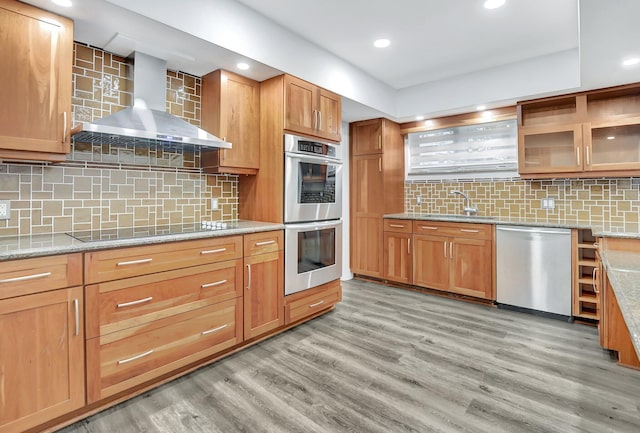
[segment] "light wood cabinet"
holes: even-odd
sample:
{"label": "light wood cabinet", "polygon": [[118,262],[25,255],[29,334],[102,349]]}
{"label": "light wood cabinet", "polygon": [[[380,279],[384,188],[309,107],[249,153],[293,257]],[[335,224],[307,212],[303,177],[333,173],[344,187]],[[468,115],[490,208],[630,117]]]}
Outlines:
{"label": "light wood cabinet", "polygon": [[0,72],[0,158],[54,161],[63,161],[70,148],[71,102],[73,40],[73,21],[23,3],[11,0],[0,0],[0,26],[2,30],[2,65]]}
{"label": "light wood cabinet", "polygon": [[563,176],[573,177],[627,176],[636,173],[640,168],[640,84],[629,85],[518,103],[519,137],[519,171],[522,176],[530,178],[539,178]]}
{"label": "light wood cabinet", "polygon": [[87,402],[93,403],[140,385],[241,343],[243,335],[242,262],[243,236],[225,237],[92,252],[85,255],[86,302]]}
{"label": "light wood cabinet", "polygon": [[428,221],[413,221],[413,284],[419,286],[442,290],[474,297],[495,300],[493,278],[493,237],[492,226],[480,224],[454,223],[447,223]]}
{"label": "light wood cabinet", "polygon": [[260,135],[260,92],[259,83],[255,81],[224,70],[217,70],[202,77],[202,106],[201,125],[203,129],[232,143],[232,149],[207,150],[202,152],[201,159],[204,172],[209,173],[244,174],[256,174],[260,166],[260,147],[259,143]]}
{"label": "light wood cabinet", "polygon": [[574,229],[572,232],[572,267],[573,271],[572,284],[572,295],[573,299],[572,316],[595,321],[601,319],[601,265],[597,249],[597,241],[592,235],[591,230],[587,229]]}
{"label": "light wood cabinet", "polygon": [[341,97],[333,93],[298,78],[285,74],[285,103],[284,107],[285,113],[285,121],[284,128],[289,131],[305,135],[309,135],[337,142],[341,141]]}
{"label": "light wood cabinet", "polygon": [[73,287],[14,297],[0,300],[0,379],[0,429],[4,433],[21,432],[80,408],[85,404],[84,341],[83,311],[84,307],[82,287]]}
{"label": "light wood cabinet", "polygon": [[399,125],[386,119],[375,119],[366,121],[351,123],[350,128],[351,167],[350,174],[350,189],[351,193],[350,206],[351,223],[350,242],[350,264],[352,272],[358,275],[377,278],[384,278],[384,253],[383,218],[384,214],[404,212],[404,146],[399,130]]}
{"label": "light wood cabinet", "polygon": [[285,324],[291,324],[332,308],[336,304],[342,300],[342,293],[340,280],[335,280],[313,288],[289,295],[285,297]]}
{"label": "light wood cabinet", "polygon": [[252,339],[284,325],[284,236],[282,231],[258,233],[245,236],[244,281],[244,340]]}
{"label": "light wood cabinet", "polygon": [[412,271],[412,260],[413,256],[412,247],[412,221],[408,220],[404,220],[384,219],[384,280],[407,284],[412,284],[413,280]]}

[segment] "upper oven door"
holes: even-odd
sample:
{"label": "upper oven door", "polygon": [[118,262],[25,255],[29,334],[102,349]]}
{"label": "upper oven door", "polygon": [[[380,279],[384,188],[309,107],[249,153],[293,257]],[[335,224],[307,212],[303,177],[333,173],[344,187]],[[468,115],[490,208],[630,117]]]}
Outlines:
{"label": "upper oven door", "polygon": [[342,162],[325,157],[310,155],[304,155],[286,152],[285,157],[284,223],[336,219],[342,218]]}

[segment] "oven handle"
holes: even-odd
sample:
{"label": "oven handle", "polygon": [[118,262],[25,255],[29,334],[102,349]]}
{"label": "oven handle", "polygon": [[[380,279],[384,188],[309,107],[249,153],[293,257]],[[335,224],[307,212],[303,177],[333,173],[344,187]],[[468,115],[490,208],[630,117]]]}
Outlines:
{"label": "oven handle", "polygon": [[342,226],[342,220],[331,220],[329,221],[324,221],[304,223],[289,224],[285,224],[285,230],[294,230],[301,231],[320,230],[333,227],[337,227]]}
{"label": "oven handle", "polygon": [[304,155],[296,153],[289,152],[285,152],[286,159],[287,158],[298,160],[302,162],[319,163],[323,163],[328,165],[332,164],[336,164],[341,165],[343,164],[342,160],[334,158],[328,156]]}

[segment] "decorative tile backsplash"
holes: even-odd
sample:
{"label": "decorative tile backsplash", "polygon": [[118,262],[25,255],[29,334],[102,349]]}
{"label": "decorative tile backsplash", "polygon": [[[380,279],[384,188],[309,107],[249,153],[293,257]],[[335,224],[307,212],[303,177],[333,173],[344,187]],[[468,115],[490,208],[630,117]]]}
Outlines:
{"label": "decorative tile backsplash", "polygon": [[[199,151],[187,153],[178,147],[170,149],[160,146],[137,146],[119,147],[102,144],[74,143],[65,163],[53,165],[0,163],[0,199],[11,199],[11,219],[0,223],[0,235],[20,235],[156,225],[175,223],[192,223],[204,220],[232,220],[238,218],[238,175],[206,175],[201,172]],[[132,103],[130,72],[131,66],[127,60],[96,48],[76,43],[74,49],[72,116],[74,124],[93,121],[122,109]],[[200,127],[201,93],[201,78],[179,72],[167,71],[167,111],[195,125]],[[219,210],[211,211],[210,200],[213,196],[218,198]]]}
{"label": "decorative tile backsplash", "polygon": [[[480,215],[527,219],[539,222],[565,222],[569,223],[577,221],[596,223],[606,222],[614,224],[639,223],[640,205],[639,198],[640,178],[606,178],[599,179],[522,180],[518,179],[486,181],[449,181],[405,182],[405,211],[413,213],[462,214],[465,199],[457,195],[453,196],[448,193],[452,190],[460,190],[468,195],[473,205],[478,207]],[[555,202],[555,209],[542,209],[542,198],[553,198]],[[418,196],[422,204],[418,204]]]}

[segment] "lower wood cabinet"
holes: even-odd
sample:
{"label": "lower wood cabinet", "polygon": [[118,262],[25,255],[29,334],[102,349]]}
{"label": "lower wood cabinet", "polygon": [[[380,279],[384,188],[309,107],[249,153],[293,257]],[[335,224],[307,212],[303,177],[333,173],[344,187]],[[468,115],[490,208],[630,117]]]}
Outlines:
{"label": "lower wood cabinet", "polygon": [[441,290],[449,290],[450,261],[448,256],[449,242],[449,238],[440,236],[422,235],[417,234],[413,236],[414,244],[414,254],[415,262],[413,268],[413,283],[418,286]]}
{"label": "lower wood cabinet", "polygon": [[383,239],[384,251],[384,255],[383,259],[384,263],[384,279],[390,281],[408,284],[412,284],[413,280],[412,271],[412,220],[402,220],[384,219],[384,235]]}
{"label": "lower wood cabinet", "polygon": [[266,333],[284,325],[284,236],[282,231],[259,233],[245,236],[245,254],[252,254],[244,258],[245,269],[244,308],[244,339],[248,340]]}
{"label": "lower wood cabinet", "polygon": [[330,308],[342,300],[342,293],[340,280],[335,280],[313,288],[289,295],[285,297],[285,324],[290,324]]}
{"label": "lower wood cabinet", "polygon": [[4,433],[21,432],[79,408],[85,405],[83,298],[82,287],[73,287],[0,300],[0,431]]}

